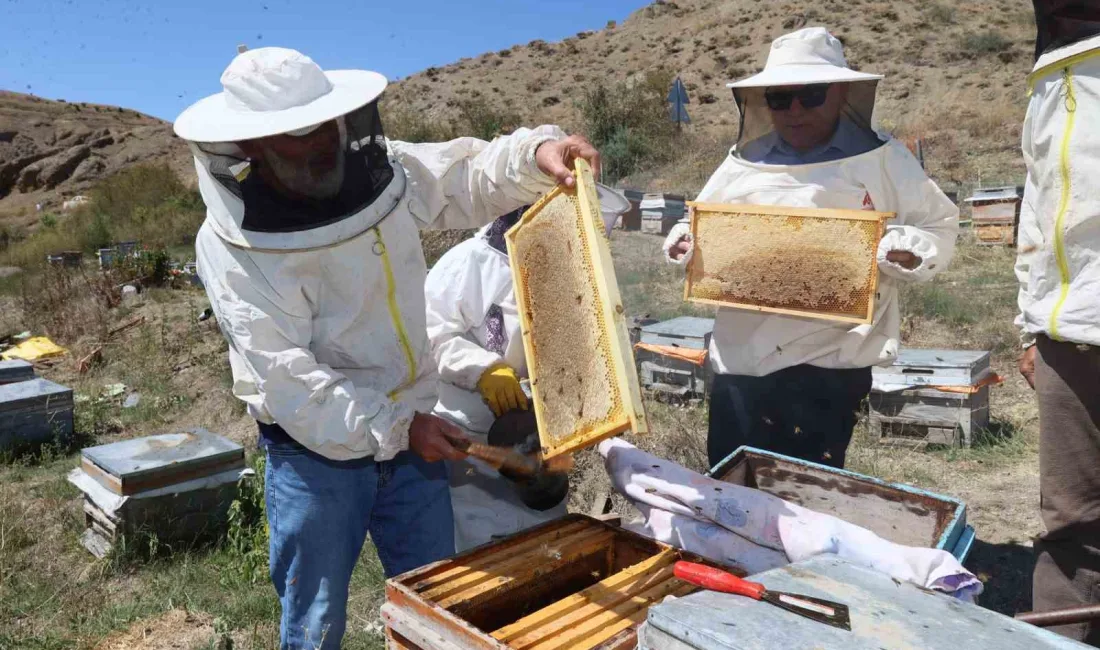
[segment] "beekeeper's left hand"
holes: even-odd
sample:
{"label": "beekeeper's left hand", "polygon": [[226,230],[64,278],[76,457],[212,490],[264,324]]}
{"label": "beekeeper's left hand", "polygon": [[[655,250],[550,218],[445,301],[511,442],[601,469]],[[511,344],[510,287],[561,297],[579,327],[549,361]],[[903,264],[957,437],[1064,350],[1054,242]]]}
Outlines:
{"label": "beekeeper's left hand", "polygon": [[575,182],[573,171],[575,160],[581,158],[587,161],[592,168],[594,176],[598,177],[600,166],[600,155],[596,148],[583,137],[578,135],[571,135],[561,140],[544,142],[537,148],[535,157],[538,168],[544,173],[554,178],[557,183],[569,187],[574,186]]}
{"label": "beekeeper's left hand", "polygon": [[504,364],[500,364],[485,371],[477,383],[478,388],[490,408],[497,417],[510,410],[517,409],[527,409],[528,405],[527,398],[520,384],[518,377],[512,368]]}

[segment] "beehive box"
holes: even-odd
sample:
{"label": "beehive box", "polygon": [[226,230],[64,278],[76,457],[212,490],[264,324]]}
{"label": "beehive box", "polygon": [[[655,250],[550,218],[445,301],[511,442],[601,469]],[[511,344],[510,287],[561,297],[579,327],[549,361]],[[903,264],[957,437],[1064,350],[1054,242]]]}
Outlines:
{"label": "beehive box", "polygon": [[33,379],[35,376],[33,365],[29,362],[21,359],[14,359],[10,360],[0,360],[0,384],[7,384],[25,381]]}
{"label": "beehive box", "polygon": [[851,615],[851,631],[831,627],[765,603],[741,596],[705,591],[651,608],[646,625],[640,634],[638,650],[776,650],[780,649],[877,650],[890,649],[959,650],[1087,650],[1088,646],[973,604],[905,582],[899,582],[882,572],[853,564],[832,555],[820,555],[752,577],[769,589],[846,603]]}
{"label": "beehive box", "polygon": [[73,431],[73,390],[42,378],[33,378],[28,380],[0,385],[0,451],[15,451],[70,436]]}
{"label": "beehive box", "polygon": [[576,161],[575,188],[557,187],[536,203],[506,235],[535,411],[545,458],[571,452],[627,430],[643,434],[647,428],[625,317],[599,209],[599,203],[590,167],[582,160]]}
{"label": "beehive box", "polygon": [[229,505],[238,493],[237,483],[245,464],[243,447],[223,437],[198,428],[184,432],[156,435],[87,448],[82,451],[81,464],[68,478],[84,495],[85,530],[80,542],[92,553],[102,558],[122,536],[149,535],[164,543],[189,543],[223,536],[227,526]]}
{"label": "beehive box", "polygon": [[1021,203],[1020,194],[1014,186],[978,189],[965,202],[972,206],[972,222],[977,243],[984,245],[1005,245],[1014,246],[1016,241]]}
{"label": "beehive box", "polygon": [[891,366],[874,368],[872,390],[869,397],[869,425],[883,443],[925,443],[970,446],[975,433],[990,426],[989,385],[980,385],[991,372],[989,351],[918,349],[907,348],[900,351],[898,357]]}
{"label": "beehive box", "polygon": [[227,439],[200,428],[184,432],[156,435],[82,449],[81,468],[114,493],[127,496],[215,474],[223,471],[243,469],[245,460],[244,447]]}
{"label": "beehive box", "polygon": [[974,222],[973,227],[977,243],[984,245],[1001,245],[1014,246],[1016,242],[1016,237],[1018,225],[1013,223],[980,223]]}
{"label": "beehive box", "polygon": [[681,558],[699,562],[699,558],[592,518],[573,514],[449,559],[388,579],[382,615],[387,627],[387,647],[393,649],[442,650],[545,650],[568,648],[575,650],[616,650],[634,648],[637,628],[650,606],[669,596],[684,596],[695,589],[672,576],[672,565]]}
{"label": "beehive box", "polygon": [[[686,396],[690,394],[705,395],[713,379],[713,371],[708,363],[700,366],[689,361],[645,349],[636,349],[635,353],[639,368],[642,387],[660,393]],[[704,350],[708,348],[715,319],[684,316],[643,326],[639,333],[639,341],[644,344],[694,350]]]}
{"label": "beehive box", "polygon": [[878,244],[884,234],[885,222],[894,214],[859,210],[829,210],[747,205],[726,205],[690,203],[691,225],[694,242],[694,253],[688,267],[685,300],[734,308],[851,323],[870,323],[873,317],[878,275],[876,256]]}
{"label": "beehive box", "polygon": [[810,509],[830,515],[870,530],[884,539],[908,546],[936,548],[950,552],[961,561],[965,560],[974,538],[973,529],[967,525],[966,505],[957,499],[901,484],[885,482],[879,479],[751,447],[743,446],[710,470],[708,476],[723,481],[760,490]]}

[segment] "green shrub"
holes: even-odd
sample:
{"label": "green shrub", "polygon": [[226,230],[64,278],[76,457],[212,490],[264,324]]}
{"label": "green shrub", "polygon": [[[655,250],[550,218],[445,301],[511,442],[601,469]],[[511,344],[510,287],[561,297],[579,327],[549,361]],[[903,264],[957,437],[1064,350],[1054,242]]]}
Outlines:
{"label": "green shrub", "polygon": [[139,279],[144,286],[163,286],[169,278],[169,270],[170,256],[166,250],[158,248],[153,249],[144,249],[131,256],[117,260],[113,267],[112,271],[126,282]]}
{"label": "green shrub", "polygon": [[490,141],[496,137],[510,133],[520,126],[521,120],[520,116],[512,110],[496,106],[483,98],[479,97],[471,100],[464,100],[459,102],[459,112],[455,125],[460,135],[474,137],[484,140]]}
{"label": "green shrub", "polygon": [[1011,46],[1011,42],[999,32],[994,30],[989,30],[978,33],[969,33],[964,38],[963,45],[965,50],[971,53],[978,54],[986,54],[1002,52],[1008,50]]}
{"label": "green shrub", "polygon": [[92,189],[89,202],[65,217],[43,216],[40,228],[24,240],[10,243],[0,263],[32,268],[44,264],[46,255],[64,250],[81,250],[89,254],[119,241],[135,240],[150,248],[157,249],[191,243],[205,216],[205,210],[199,193],[187,187],[167,165],[137,164],[105,179]]}
{"label": "green shrub", "polygon": [[226,541],[227,548],[237,561],[233,563],[236,573],[233,577],[251,584],[257,584],[267,580],[269,560],[269,532],[267,522],[264,492],[264,480],[266,465],[266,458],[262,453],[252,459],[251,466],[256,475],[243,477],[238,484],[239,489],[238,498],[231,503],[228,515],[229,526]]}
{"label": "green shrub", "polygon": [[669,118],[666,97],[674,76],[667,71],[660,70],[649,73],[639,80],[609,86],[597,81],[584,95],[577,105],[585,134],[594,145],[601,150],[605,181],[612,182],[632,173],[643,166],[662,162],[674,154],[674,140],[677,135],[676,127]]}
{"label": "green shrub", "polygon": [[384,105],[381,110],[384,130],[387,137],[396,140],[413,143],[432,142],[443,142],[452,139],[456,136],[453,126],[447,121],[430,119],[425,113],[403,106],[394,106]]}
{"label": "green shrub", "polygon": [[940,2],[933,2],[927,8],[927,15],[932,21],[943,24],[951,24],[955,22],[955,9],[952,5]]}

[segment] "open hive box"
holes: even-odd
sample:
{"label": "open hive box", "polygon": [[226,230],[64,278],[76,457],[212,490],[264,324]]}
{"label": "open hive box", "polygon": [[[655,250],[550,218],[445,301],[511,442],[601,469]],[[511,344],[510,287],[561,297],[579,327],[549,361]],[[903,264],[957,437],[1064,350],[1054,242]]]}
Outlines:
{"label": "open hive box", "polygon": [[388,579],[382,615],[387,627],[387,646],[392,649],[441,650],[477,649],[551,650],[556,649],[603,650],[635,648],[637,626],[645,619],[649,607],[669,596],[684,596],[696,588],[672,576],[673,565],[679,558],[699,562],[700,558],[592,518],[573,514],[452,558]]}
{"label": "open hive box", "polygon": [[952,553],[961,561],[965,559],[974,538],[974,531],[967,524],[966,505],[957,499],[932,493],[902,484],[890,483],[871,477],[749,447],[741,447],[707,473],[715,479],[760,490],[804,507],[833,516],[864,528],[889,541],[913,547],[937,548]]}
{"label": "open hive box", "polygon": [[688,267],[684,300],[736,308],[853,323],[870,323],[873,317],[878,275],[876,256],[878,244],[884,234],[885,222],[894,214],[868,211],[812,209],[766,206],[689,203],[694,252]]}
{"label": "open hive box", "polygon": [[557,187],[530,208],[506,236],[543,456],[547,458],[575,451],[627,430],[643,434],[647,428],[629,336],[609,248],[603,228],[595,184],[589,166],[582,160],[576,161],[575,188]]}

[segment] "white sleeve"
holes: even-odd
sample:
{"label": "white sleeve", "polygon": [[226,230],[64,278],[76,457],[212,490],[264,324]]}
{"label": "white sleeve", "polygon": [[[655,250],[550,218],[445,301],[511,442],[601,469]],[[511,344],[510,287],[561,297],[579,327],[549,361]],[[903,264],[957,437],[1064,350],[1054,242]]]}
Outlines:
{"label": "white sleeve", "polygon": [[[879,268],[886,275],[904,281],[927,281],[948,266],[953,258],[959,226],[958,221],[959,210],[932,180],[928,178],[919,163],[903,145],[889,144],[893,149],[887,162],[887,173],[897,195],[898,214],[893,225],[888,223],[886,234],[878,245],[877,256]],[[921,263],[914,269],[910,270],[885,259],[889,251],[903,251],[913,253],[921,258]]]}
{"label": "white sleeve", "polygon": [[1020,330],[1021,343],[1026,348],[1034,344],[1036,334],[1026,331],[1024,313],[1030,306],[1034,299],[1029,286],[1032,261],[1035,257],[1044,239],[1039,227],[1033,202],[1038,192],[1030,173],[1026,180],[1019,221],[1017,248],[1017,257],[1014,269],[1018,282],[1018,301],[1019,311],[1014,323]]}
{"label": "white sleeve", "polygon": [[504,362],[502,357],[481,347],[473,337],[472,331],[482,325],[494,298],[494,287],[483,281],[482,275],[490,270],[488,265],[479,264],[476,255],[471,254],[469,246],[461,245],[446,254],[430,271],[425,284],[427,331],[433,357],[441,379],[467,390],[476,390],[478,380],[487,369]]}
{"label": "white sleeve", "polygon": [[408,183],[409,208],[421,227],[427,229],[459,229],[479,227],[522,206],[533,203],[542,194],[555,187],[554,179],[538,170],[534,154],[541,143],[564,138],[565,134],[559,127],[542,126],[535,129],[522,128],[509,135],[496,138],[491,143],[474,138],[459,138],[448,142],[415,144],[396,141],[389,142],[391,150],[405,169]]}
{"label": "white sleeve", "polygon": [[380,392],[355,387],[345,376],[317,360],[309,349],[311,337],[311,320],[308,309],[280,297],[278,292],[258,282],[259,272],[248,277],[239,267],[229,269],[219,278],[207,283],[207,291],[223,334],[254,380],[261,405],[290,436],[308,449],[336,461],[372,456],[377,460],[387,460],[408,447],[408,432],[414,413],[410,405],[394,401]]}

